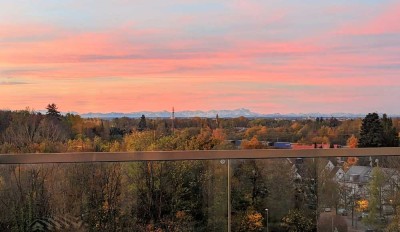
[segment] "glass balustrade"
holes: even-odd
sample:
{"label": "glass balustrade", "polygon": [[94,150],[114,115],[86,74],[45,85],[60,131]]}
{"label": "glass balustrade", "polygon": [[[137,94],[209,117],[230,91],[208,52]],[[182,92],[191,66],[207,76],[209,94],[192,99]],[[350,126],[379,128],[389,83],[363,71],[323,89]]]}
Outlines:
{"label": "glass balustrade", "polygon": [[339,149],[299,151],[289,150],[207,151],[116,153],[46,154],[0,155],[0,231],[297,231],[347,231],[354,230],[397,231],[400,219],[397,208],[400,204],[400,150],[396,148],[385,149]]}

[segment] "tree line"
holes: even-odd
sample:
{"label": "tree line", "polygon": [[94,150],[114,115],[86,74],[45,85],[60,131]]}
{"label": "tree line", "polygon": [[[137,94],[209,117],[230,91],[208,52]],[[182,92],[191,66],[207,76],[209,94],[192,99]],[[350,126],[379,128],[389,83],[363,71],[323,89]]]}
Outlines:
{"label": "tree line", "polygon": [[[227,187],[229,179],[231,187],[232,231],[260,231],[268,226],[275,231],[315,231],[319,224],[318,218],[323,204],[335,204],[339,190],[327,177],[321,176],[324,159],[304,159],[300,161],[285,159],[267,159],[263,160],[232,160],[231,173],[227,173],[227,163],[219,160],[195,161],[152,161],[117,163],[11,165],[0,165],[0,231],[30,231],[34,223],[48,223],[52,220],[67,221],[63,216],[68,215],[89,231],[225,231],[227,226]],[[73,114],[62,115],[55,104],[49,104],[45,114],[28,110],[16,111],[0,111],[0,125],[1,153],[71,152],[90,151],[106,152],[111,151],[194,150],[229,149],[248,149],[269,148],[263,141],[286,141],[307,144],[337,144],[364,147],[398,146],[399,121],[385,116],[381,118],[375,113],[368,114],[364,119],[339,120],[334,118],[324,118],[297,120],[230,118],[179,118],[172,124],[171,119],[148,119],[144,115],[139,119],[119,118],[110,120],[98,119],[85,119]],[[293,170],[294,164],[303,177],[297,177],[287,170]],[[233,144],[233,140],[243,140],[240,148]]]}
{"label": "tree line", "polygon": [[[61,115],[55,104],[48,104],[46,114],[29,110],[11,111],[0,111],[0,153],[33,153],[95,151],[101,152],[120,151],[166,150],[199,150],[222,149],[250,149],[269,148],[268,143],[280,141],[303,144],[325,144],[355,147],[376,147],[399,146],[398,136],[400,129],[400,118],[390,119],[385,113],[381,119],[377,113],[368,114],[364,119],[354,119],[340,120],[333,118],[299,119],[297,120],[257,118],[251,119],[243,117],[233,118],[178,118],[172,123],[171,119],[161,118],[147,119],[144,114],[141,118],[117,118],[113,119],[85,118],[72,114]],[[241,140],[241,146],[235,146],[235,141]]]}

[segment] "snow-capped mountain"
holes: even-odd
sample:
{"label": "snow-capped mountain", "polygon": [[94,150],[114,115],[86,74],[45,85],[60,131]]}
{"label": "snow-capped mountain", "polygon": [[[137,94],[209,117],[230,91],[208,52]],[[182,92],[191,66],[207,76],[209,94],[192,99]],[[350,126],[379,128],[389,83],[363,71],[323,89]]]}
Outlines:
{"label": "snow-capped mountain", "polygon": [[[269,118],[312,118],[321,117],[328,118],[332,117],[341,118],[360,118],[365,117],[366,114],[339,113],[333,113],[329,114],[325,113],[294,113],[282,114],[278,113],[268,114],[264,114],[253,112],[248,109],[240,108],[241,109],[227,110],[219,110],[199,111],[201,110],[193,111],[175,111],[175,117],[189,118],[192,117],[202,117],[213,118],[217,115],[222,118],[233,118],[242,116],[252,118],[250,117]],[[171,117],[171,112],[165,110],[163,111],[145,111],[126,113],[115,112],[105,113],[89,113],[81,114],[82,117],[87,118],[119,118],[121,117],[138,118],[144,115],[149,118],[167,118]]]}

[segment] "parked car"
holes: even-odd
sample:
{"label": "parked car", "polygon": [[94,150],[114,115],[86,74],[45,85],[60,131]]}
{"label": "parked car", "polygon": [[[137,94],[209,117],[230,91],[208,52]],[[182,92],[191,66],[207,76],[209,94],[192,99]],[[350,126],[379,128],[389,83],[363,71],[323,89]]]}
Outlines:
{"label": "parked car", "polygon": [[325,208],[324,211],[327,212],[331,212],[331,208]]}
{"label": "parked car", "polygon": [[379,222],[386,224],[388,221],[386,217],[382,216],[383,217],[378,216],[377,219]]}
{"label": "parked car", "polygon": [[348,211],[346,209],[342,208],[339,208],[341,209],[337,209],[339,210],[337,211],[339,215],[346,216],[348,215]]}
{"label": "parked car", "polygon": [[383,205],[383,213],[386,215],[390,215],[394,214],[394,210],[393,206],[389,205]]}
{"label": "parked car", "polygon": [[361,217],[364,218],[368,217],[369,213],[367,212],[362,212]]}
{"label": "parked car", "polygon": [[361,215],[358,216],[358,220],[362,220],[362,219],[367,217],[368,216],[368,212],[362,212]]}

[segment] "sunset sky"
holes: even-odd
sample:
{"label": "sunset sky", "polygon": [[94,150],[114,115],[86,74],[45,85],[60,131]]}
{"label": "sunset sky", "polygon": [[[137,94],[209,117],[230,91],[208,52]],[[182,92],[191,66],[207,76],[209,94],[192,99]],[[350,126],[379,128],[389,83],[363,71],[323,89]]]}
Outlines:
{"label": "sunset sky", "polygon": [[394,114],[400,113],[400,0],[337,0],[333,1],[267,0],[116,0],[110,1],[92,0],[34,1],[12,0],[0,0],[0,109],[24,109],[28,107],[41,111],[49,103],[55,102],[61,111],[92,112],[124,112],[169,110],[173,105],[177,111],[246,108],[259,113],[319,112],[326,113],[340,112],[359,113],[376,112]]}

